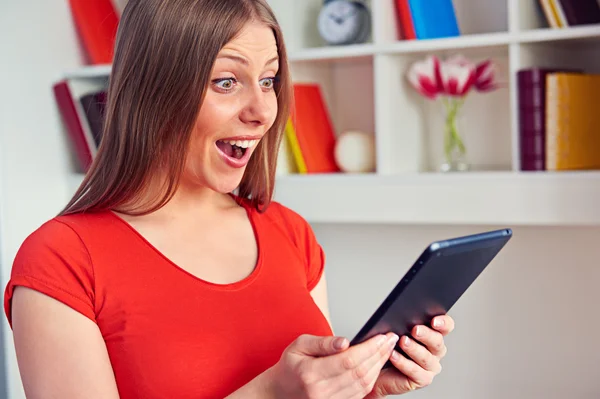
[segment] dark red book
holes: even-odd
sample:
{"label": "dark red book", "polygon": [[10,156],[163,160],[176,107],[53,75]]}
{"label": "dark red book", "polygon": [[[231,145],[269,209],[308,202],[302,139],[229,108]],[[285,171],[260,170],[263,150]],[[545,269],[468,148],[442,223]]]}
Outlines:
{"label": "dark red book", "polygon": [[93,152],[85,132],[83,122],[77,109],[78,105],[69,85],[68,81],[64,80],[53,85],[53,89],[54,95],[58,108],[60,114],[71,142],[73,145],[75,154],[82,172],[87,171],[93,160]]}
{"label": "dark red book", "polygon": [[600,23],[600,7],[597,0],[556,0],[559,1],[569,26],[583,25]]}

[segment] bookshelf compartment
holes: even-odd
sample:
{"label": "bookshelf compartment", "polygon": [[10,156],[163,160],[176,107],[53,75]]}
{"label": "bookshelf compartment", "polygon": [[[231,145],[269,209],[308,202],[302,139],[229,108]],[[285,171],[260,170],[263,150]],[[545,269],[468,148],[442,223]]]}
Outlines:
{"label": "bookshelf compartment", "polygon": [[[423,59],[424,55],[382,55],[377,57],[376,67],[377,85],[377,99],[378,159],[380,159],[380,170],[385,174],[394,174],[412,172],[429,172],[438,171],[443,159],[443,134],[444,112],[440,99],[433,101],[425,98],[415,91],[406,78],[406,74],[412,63]],[[508,86],[508,48],[503,53],[492,58],[498,69],[498,80],[502,83],[502,87],[493,92],[483,93],[472,91],[467,97],[458,123],[467,151],[467,160],[473,170],[503,170],[507,171],[512,170],[510,93]],[[479,62],[488,58],[480,55],[467,55],[472,62]],[[451,54],[443,53],[436,53],[442,60]]]}
{"label": "bookshelf compartment", "polygon": [[543,67],[552,68],[561,68],[580,69],[588,73],[600,73],[600,41],[597,42],[584,40],[584,41],[550,43],[546,42],[524,43],[519,46],[518,51],[518,62],[519,68]]}
{"label": "bookshelf compartment", "polygon": [[356,59],[348,60],[344,59],[330,62],[292,62],[291,66],[294,83],[317,83],[321,88],[336,135],[351,130],[355,130],[375,135],[374,105],[373,57],[363,57]]}
{"label": "bookshelf compartment", "polygon": [[[595,10],[590,7],[593,0],[588,3],[588,0],[570,0],[571,4],[564,5],[565,0],[547,0],[545,3],[541,0],[513,0],[515,9],[518,14],[517,20],[518,24],[516,30],[524,31],[533,30],[543,30],[556,32],[582,28],[590,28],[599,27],[600,23],[598,16],[598,9]],[[600,7],[599,3],[593,7]]]}
{"label": "bookshelf compartment", "polygon": [[[567,170],[592,169],[597,168],[596,156],[585,150],[597,146],[594,138],[597,132],[594,111],[578,103],[579,95],[590,96],[590,91],[584,89],[575,81],[561,80],[560,87],[553,85],[552,95],[546,81],[533,81],[531,76],[520,86],[515,84],[515,102],[517,114],[514,121],[516,135],[515,170],[536,170],[551,173],[554,169],[563,173]],[[524,43],[515,47],[514,61],[516,66],[515,74],[520,70],[540,68],[561,71],[575,70],[588,74],[600,74],[600,44],[593,41],[572,41]],[[597,103],[597,95],[582,103],[587,105]],[[532,123],[537,120],[543,123]],[[550,103],[550,98],[556,99]],[[566,95],[557,93],[571,93]]]}
{"label": "bookshelf compartment", "polygon": [[[460,33],[460,37],[483,34],[504,32],[508,32],[508,7],[507,0],[453,0],[454,11]],[[404,41],[400,32],[401,29],[399,13],[396,4],[397,0],[380,0],[376,5],[377,9],[373,11],[377,21],[374,33],[376,43],[381,44],[386,44],[393,43],[397,41]],[[444,38],[441,40],[447,40],[453,38]],[[440,40],[438,39],[425,39],[428,40]]]}
{"label": "bookshelf compartment", "polygon": [[[318,26],[318,22],[319,14],[323,7],[324,0],[303,0],[299,1],[281,0],[269,0],[268,2],[274,12],[283,31],[286,42],[286,46],[291,54],[305,50],[324,47],[328,48],[345,47],[345,45],[335,46],[327,44],[319,33]],[[367,6],[371,16],[371,32],[373,24],[373,14],[371,4],[372,0],[360,1]],[[370,31],[368,38],[365,43],[372,43],[372,35]]]}
{"label": "bookshelf compartment", "polygon": [[517,22],[516,31],[524,31],[528,30],[549,28],[549,25],[544,15],[544,13],[539,0],[512,0],[515,8],[515,12],[517,16]]}

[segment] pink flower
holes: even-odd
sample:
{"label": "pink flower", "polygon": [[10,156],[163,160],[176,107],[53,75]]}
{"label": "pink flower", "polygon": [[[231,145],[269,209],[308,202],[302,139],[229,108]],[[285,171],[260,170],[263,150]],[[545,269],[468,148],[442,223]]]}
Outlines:
{"label": "pink flower", "polygon": [[477,64],[475,75],[475,81],[474,86],[477,91],[483,92],[492,91],[498,87],[497,83],[495,79],[495,67],[493,63],[489,60]]}
{"label": "pink flower", "polygon": [[413,87],[424,96],[430,99],[435,99],[439,96],[458,97],[464,97],[472,90],[482,92],[493,91],[500,86],[496,80],[495,66],[490,59],[476,64],[461,55],[456,55],[444,61],[440,61],[436,56],[430,56],[423,60],[415,63],[411,66],[408,72],[408,79]]}
{"label": "pink flower", "polygon": [[441,93],[443,88],[441,84],[440,73],[440,62],[436,56],[430,56],[424,60],[413,64],[409,70],[407,77],[412,86],[424,96],[431,99],[435,99]]}
{"label": "pink flower", "polygon": [[461,97],[467,94],[475,83],[476,79],[476,66],[471,62],[465,58],[459,55],[451,58],[445,61],[440,64],[440,71],[441,81],[445,94],[449,96]]}

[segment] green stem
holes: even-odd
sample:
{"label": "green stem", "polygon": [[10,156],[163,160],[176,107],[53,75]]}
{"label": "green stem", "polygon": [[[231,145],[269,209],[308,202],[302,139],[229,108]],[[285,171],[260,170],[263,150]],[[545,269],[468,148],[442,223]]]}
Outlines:
{"label": "green stem", "polygon": [[458,131],[457,124],[457,116],[464,102],[464,98],[442,98],[442,102],[446,110],[445,131],[444,145],[446,161],[452,162],[452,152],[454,148],[457,148],[461,155],[465,155],[466,149],[464,143]]}

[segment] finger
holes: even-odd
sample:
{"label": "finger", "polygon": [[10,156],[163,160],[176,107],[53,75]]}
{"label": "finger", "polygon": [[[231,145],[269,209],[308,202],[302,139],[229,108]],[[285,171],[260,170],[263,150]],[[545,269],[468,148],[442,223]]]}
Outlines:
{"label": "finger", "polygon": [[432,327],[443,335],[446,335],[453,331],[455,326],[454,321],[450,316],[446,315],[436,316],[432,321]]}
{"label": "finger", "polygon": [[386,343],[389,338],[385,335],[379,334],[361,343],[351,347],[342,353],[341,353],[321,359],[325,364],[322,369],[327,370],[326,376],[329,377],[340,375],[354,369],[373,356],[379,356],[378,353],[381,350],[386,350]]}
{"label": "finger", "polygon": [[400,346],[409,357],[424,370],[438,374],[441,370],[441,366],[438,358],[431,353],[426,347],[404,335],[400,341]]}
{"label": "finger", "polygon": [[298,337],[291,346],[289,350],[299,354],[319,357],[332,355],[340,352],[347,348],[349,344],[348,340],[343,337],[328,336],[324,337],[305,334]]}
{"label": "finger", "polygon": [[413,336],[417,341],[426,346],[429,352],[440,359],[446,355],[447,349],[444,342],[444,338],[441,333],[422,325],[418,325],[413,328],[412,333]]}
{"label": "finger", "polygon": [[357,396],[361,398],[371,391],[374,385],[376,380],[384,365],[389,359],[394,348],[398,340],[398,336],[390,332],[387,336],[388,340],[386,344],[381,347],[378,352],[356,368],[347,373],[348,379],[344,378],[344,385],[348,386],[341,393],[344,398]]}
{"label": "finger", "polygon": [[394,350],[390,358],[391,363],[403,374],[407,377],[406,383],[406,391],[409,391],[429,385],[433,381],[434,373],[428,371],[424,369],[412,360],[409,359]]}

